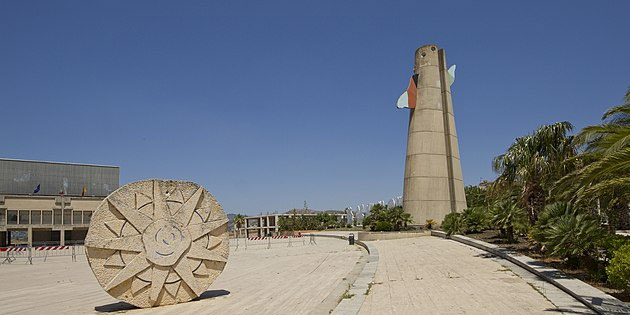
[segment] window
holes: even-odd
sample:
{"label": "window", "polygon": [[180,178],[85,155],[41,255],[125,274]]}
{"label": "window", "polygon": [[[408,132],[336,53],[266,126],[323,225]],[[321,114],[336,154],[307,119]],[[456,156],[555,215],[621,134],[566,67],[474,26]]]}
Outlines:
{"label": "window", "polygon": [[5,210],[3,209],[4,210],[0,210],[0,225],[5,225],[6,219]]}
{"label": "window", "polygon": [[29,225],[29,211],[25,210],[20,210],[19,213],[19,224]]}
{"label": "window", "polygon": [[52,223],[52,211],[42,211],[42,224],[49,225],[53,224]]}
{"label": "window", "polygon": [[63,217],[63,225],[71,225],[72,213],[72,211],[70,210],[64,210]]}
{"label": "window", "polygon": [[62,215],[61,210],[55,210],[54,213],[54,225],[61,225],[62,223]]}
{"label": "window", "polygon": [[81,211],[73,211],[73,223],[74,225],[78,225],[82,224],[82,215]]}
{"label": "window", "polygon": [[18,214],[16,210],[9,210],[8,213],[8,224],[17,224],[18,218]]}
{"label": "window", "polygon": [[31,211],[31,224],[41,224],[41,211]]}
{"label": "window", "polygon": [[92,211],[83,211],[83,224],[89,224],[91,221]]}

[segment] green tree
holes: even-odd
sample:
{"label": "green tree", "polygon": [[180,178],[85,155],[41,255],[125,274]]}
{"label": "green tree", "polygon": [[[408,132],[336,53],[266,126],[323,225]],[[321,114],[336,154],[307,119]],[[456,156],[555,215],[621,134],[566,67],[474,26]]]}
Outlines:
{"label": "green tree", "polygon": [[606,269],[606,273],[608,276],[608,281],[616,287],[630,293],[630,243],[622,246],[617,250],[614,253],[613,257],[610,262]]}
{"label": "green tree", "polygon": [[568,258],[571,265],[580,262],[593,261],[597,255],[595,251],[601,243],[605,235],[600,227],[599,221],[591,215],[585,213],[581,213],[577,215],[566,214],[553,221],[550,225],[544,239],[543,244],[548,252],[552,255]]}
{"label": "green tree", "polygon": [[411,218],[411,214],[404,212],[402,207],[394,207],[389,209],[387,214],[388,220],[393,226],[393,230],[399,230],[402,228],[407,228],[407,225],[412,222]]}
{"label": "green tree", "polygon": [[506,238],[508,242],[513,242],[515,239],[514,234],[516,228],[522,228],[526,223],[525,211],[519,207],[517,203],[509,197],[500,201],[495,204],[492,210],[492,217],[491,221],[494,226],[500,229],[502,236]]}
{"label": "green tree", "polygon": [[464,187],[467,205],[470,208],[483,207],[487,207],[489,204],[489,198],[487,189],[479,186],[472,185]]}
{"label": "green tree", "polygon": [[579,209],[571,204],[566,202],[555,202],[555,203],[547,205],[544,210],[539,216],[537,221],[532,228],[529,234],[530,238],[537,244],[542,247],[546,242],[548,234],[556,220],[565,215],[571,216],[575,216],[579,213]]}
{"label": "green tree", "polygon": [[489,217],[487,209],[484,205],[480,207],[470,207],[463,210],[462,215],[462,221],[464,228],[467,233],[476,233],[485,230],[488,225]]}
{"label": "green tree", "polygon": [[601,206],[610,219],[613,227],[621,224],[628,225],[627,217],[621,222],[617,218],[622,215],[627,216],[628,205],[630,201],[630,87],[624,97],[624,104],[609,109],[602,117],[603,124],[585,127],[576,137],[576,142],[583,147],[584,152],[573,159],[569,162],[578,166],[576,170],[560,179],[554,187],[554,192],[576,203],[591,207]]}
{"label": "green tree", "polygon": [[396,207],[390,208],[376,203],[370,210],[370,214],[363,219],[363,227],[369,227],[372,231],[399,230],[402,228],[407,228],[407,225],[412,222],[412,218],[410,214],[404,212],[402,207]]}
{"label": "green tree", "polygon": [[520,204],[527,209],[527,215],[531,224],[536,221],[538,214],[545,206],[548,193],[551,187],[558,179],[571,171],[570,164],[563,163],[567,159],[576,155],[577,150],[572,137],[567,134],[574,128],[569,122],[559,122],[554,124],[542,126],[530,135],[517,138],[505,153],[494,158],[493,163],[493,168],[499,175],[493,185],[495,190],[503,191],[507,194],[518,188],[518,195]]}
{"label": "green tree", "polygon": [[244,216],[240,214],[236,214],[233,219],[234,226],[238,232],[238,233],[240,237],[240,234],[241,228],[245,226],[245,216]]}
{"label": "green tree", "polygon": [[464,228],[462,220],[462,216],[461,213],[454,212],[446,215],[442,221],[441,228],[446,232],[448,236],[455,234],[460,234],[464,232]]}

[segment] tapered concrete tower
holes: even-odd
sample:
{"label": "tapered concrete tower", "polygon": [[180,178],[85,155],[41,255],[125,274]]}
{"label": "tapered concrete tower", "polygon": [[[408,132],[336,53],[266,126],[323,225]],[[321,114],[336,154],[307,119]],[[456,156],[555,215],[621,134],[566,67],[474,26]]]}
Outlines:
{"label": "tapered concrete tower", "polygon": [[463,180],[450,87],[455,75],[449,76],[444,49],[439,49],[436,45],[432,44],[418,48],[415,53],[414,77],[416,82],[415,90],[408,90],[412,95],[415,91],[415,108],[409,103],[410,113],[404,180],[403,201],[404,211],[412,215],[414,223],[418,225],[425,224],[425,220],[430,219],[441,222],[446,214],[461,211],[467,207],[465,197]]}

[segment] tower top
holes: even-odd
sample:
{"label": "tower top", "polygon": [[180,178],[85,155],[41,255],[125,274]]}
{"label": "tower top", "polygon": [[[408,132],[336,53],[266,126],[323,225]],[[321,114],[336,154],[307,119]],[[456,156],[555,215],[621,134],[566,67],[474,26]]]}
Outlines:
{"label": "tower top", "polygon": [[429,44],[418,48],[415,52],[414,73],[419,74],[419,67],[428,66],[439,66],[439,52],[443,50],[438,47],[437,45],[433,44]]}

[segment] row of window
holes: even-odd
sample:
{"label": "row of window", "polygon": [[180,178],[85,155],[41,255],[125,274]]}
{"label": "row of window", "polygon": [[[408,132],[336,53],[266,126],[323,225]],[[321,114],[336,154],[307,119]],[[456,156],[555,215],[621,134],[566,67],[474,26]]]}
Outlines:
{"label": "row of window", "polygon": [[64,211],[63,216],[61,210],[7,210],[5,216],[5,210],[0,210],[0,225],[8,224],[9,225],[26,225],[30,224],[37,225],[74,225],[89,224],[90,222],[93,211],[72,211],[68,210]]}

